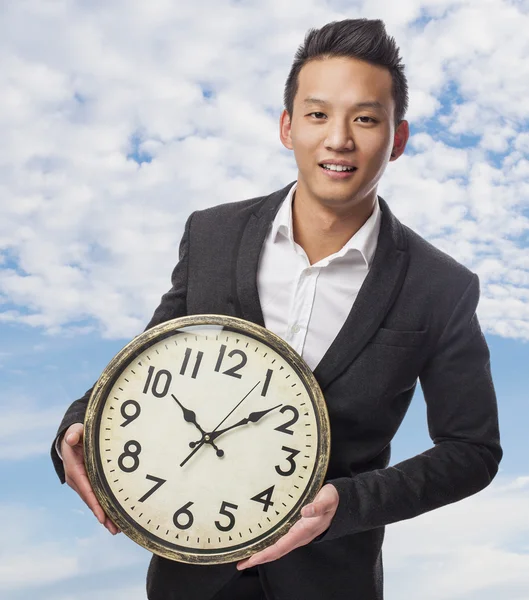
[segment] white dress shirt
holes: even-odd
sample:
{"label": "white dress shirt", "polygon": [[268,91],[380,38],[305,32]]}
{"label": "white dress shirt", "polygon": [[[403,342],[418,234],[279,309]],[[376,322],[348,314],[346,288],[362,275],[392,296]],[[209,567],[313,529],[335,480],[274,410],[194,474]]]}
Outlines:
{"label": "white dress shirt", "polygon": [[289,343],[303,358],[312,370],[317,366],[345,322],[371,266],[377,245],[380,228],[381,214],[378,198],[372,213],[366,222],[339,251],[311,265],[305,251],[294,241],[292,221],[292,202],[297,183],[290,190],[278,211],[265,240],[258,269],[257,279],[260,302],[266,327]]}

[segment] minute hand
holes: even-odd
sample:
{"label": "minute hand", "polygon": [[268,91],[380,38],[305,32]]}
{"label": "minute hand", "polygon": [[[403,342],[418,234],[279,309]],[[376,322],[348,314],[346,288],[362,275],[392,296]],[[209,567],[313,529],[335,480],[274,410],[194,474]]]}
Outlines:
{"label": "minute hand", "polygon": [[280,403],[279,405],[263,411],[252,412],[249,416],[245,418],[233,425],[224,429],[209,433],[211,442],[221,435],[228,431],[237,427],[245,425],[251,422],[257,422],[268,413],[282,406]]}
{"label": "minute hand", "polygon": [[[217,431],[218,429],[228,418],[242,403],[253,391],[260,383],[259,380],[252,388],[237,404],[215,428],[212,433]],[[197,444],[190,454],[180,463],[180,467],[183,467],[200,448],[207,442],[206,437],[209,438],[209,434],[203,434],[202,438]]]}

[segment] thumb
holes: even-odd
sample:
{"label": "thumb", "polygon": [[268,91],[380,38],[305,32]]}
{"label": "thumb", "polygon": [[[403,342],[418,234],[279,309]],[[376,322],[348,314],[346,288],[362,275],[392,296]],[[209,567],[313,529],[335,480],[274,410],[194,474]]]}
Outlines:
{"label": "thumb", "polygon": [[331,484],[325,484],[320,490],[312,503],[308,504],[303,508],[301,513],[303,517],[318,517],[330,511],[335,511],[339,503],[339,495],[337,489]]}
{"label": "thumb", "polygon": [[66,432],[65,436],[65,440],[67,444],[73,447],[81,442],[83,435],[83,424],[79,423],[74,423],[76,424],[71,425]]}

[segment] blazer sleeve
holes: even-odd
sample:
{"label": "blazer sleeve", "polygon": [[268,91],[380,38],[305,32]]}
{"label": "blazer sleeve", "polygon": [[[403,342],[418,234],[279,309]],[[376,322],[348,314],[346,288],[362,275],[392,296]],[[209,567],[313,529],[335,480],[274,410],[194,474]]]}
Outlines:
{"label": "blazer sleeve", "polygon": [[363,473],[350,478],[338,478],[330,481],[338,490],[340,498],[339,506],[329,529],[317,539],[317,543],[383,526],[419,515],[477,493],[489,484],[497,472],[502,453],[499,436],[497,405],[490,369],[489,351],[475,312],[479,297],[479,279],[474,273],[470,282],[460,298],[447,322],[432,354],[419,375],[427,408],[428,429],[434,445],[431,449],[391,467]]}
{"label": "blazer sleeve", "polygon": [[[189,235],[191,222],[193,215],[192,213],[186,223],[179,250],[179,260],[172,273],[172,288],[162,296],[161,301],[145,329],[148,330],[156,325],[171,319],[187,315],[187,307],[186,303],[187,293],[189,250]],[[91,387],[82,397],[74,401],[67,410],[59,427],[51,449],[51,457],[56,471],[62,483],[66,482],[65,477],[63,463],[58,454],[56,446],[67,429],[74,423],[83,423],[89,399],[94,386]]]}

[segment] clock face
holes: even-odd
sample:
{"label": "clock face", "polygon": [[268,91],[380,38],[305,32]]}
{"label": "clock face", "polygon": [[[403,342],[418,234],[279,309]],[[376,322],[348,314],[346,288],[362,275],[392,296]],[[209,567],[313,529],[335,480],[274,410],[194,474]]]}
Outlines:
{"label": "clock face", "polygon": [[240,560],[275,542],[297,519],[302,507],[313,499],[322,484],[328,462],[329,440],[328,419],[322,395],[308,367],[281,339],[262,328],[241,320],[225,317],[202,316],[181,318],[158,326],[136,338],[110,364],[96,386],[87,412],[85,444],[88,472],[98,498],[111,518],[127,535],[151,551],[171,559],[196,563],[218,563]]}

